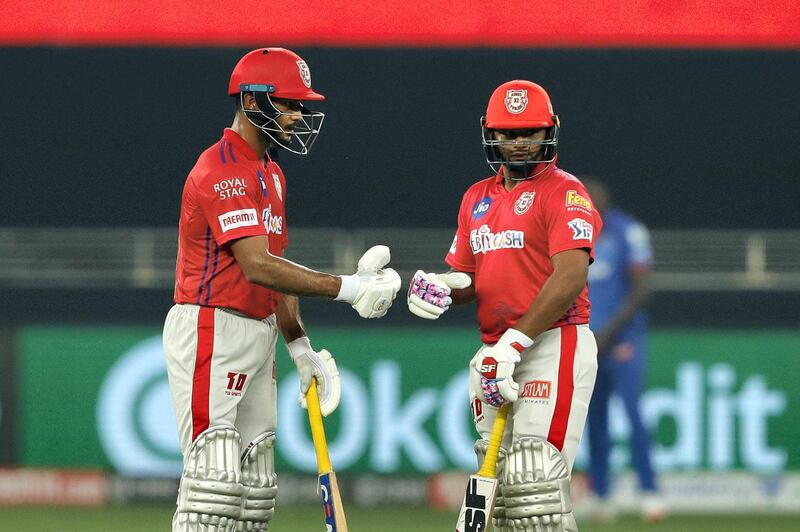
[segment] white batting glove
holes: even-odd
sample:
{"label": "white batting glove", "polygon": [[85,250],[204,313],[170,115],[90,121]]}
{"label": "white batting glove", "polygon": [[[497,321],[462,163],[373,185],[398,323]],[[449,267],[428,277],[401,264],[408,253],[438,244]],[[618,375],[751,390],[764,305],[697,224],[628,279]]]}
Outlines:
{"label": "white batting glove", "polygon": [[478,351],[471,361],[469,374],[470,394],[477,397],[483,402],[495,407],[499,407],[506,403],[510,403],[518,400],[519,386],[513,378],[516,363],[520,361],[522,352],[533,345],[533,340],[519,330],[509,328],[494,346],[484,348]]}
{"label": "white batting glove", "polygon": [[303,408],[307,408],[306,395],[312,381],[312,377],[316,377],[318,385],[318,392],[321,412],[323,416],[327,416],[336,409],[340,401],[341,389],[339,374],[335,361],[329,352],[324,349],[318,352],[313,351],[308,337],[303,336],[287,344],[288,351],[297,368],[300,379],[300,387],[299,402]]}
{"label": "white batting glove", "polygon": [[401,287],[402,282],[396,271],[390,268],[382,268],[390,261],[390,251],[387,246],[377,245],[369,249],[359,260],[357,273],[347,276],[341,276],[342,284],[336,300],[348,302],[363,318],[380,318],[386,314]]}
{"label": "white batting glove", "polygon": [[441,274],[427,273],[419,269],[412,278],[409,288],[407,298],[408,307],[411,312],[421,318],[435,320],[448,309],[453,300],[449,297],[452,290],[466,288],[471,285],[472,280],[466,273],[458,272],[453,272]]}

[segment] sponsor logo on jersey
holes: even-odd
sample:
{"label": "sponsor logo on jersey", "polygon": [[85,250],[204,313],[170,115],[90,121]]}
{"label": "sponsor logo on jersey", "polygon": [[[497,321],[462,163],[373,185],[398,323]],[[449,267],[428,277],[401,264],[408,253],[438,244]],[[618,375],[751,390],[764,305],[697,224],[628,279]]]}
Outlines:
{"label": "sponsor logo on jersey", "polygon": [[274,233],[280,235],[283,231],[283,217],[273,215],[271,211],[273,207],[270,205],[262,211],[262,222],[268,234]]}
{"label": "sponsor logo on jersey", "polygon": [[280,179],[277,173],[272,173],[272,178],[273,176],[274,183],[279,199],[282,200],[282,188],[281,184]]}
{"label": "sponsor logo on jersey", "polygon": [[586,197],[582,195],[575,190],[569,190],[566,195],[566,199],[565,203],[566,207],[575,207],[591,212],[592,210],[592,205],[590,200]]}
{"label": "sponsor logo on jersey", "polygon": [[507,230],[496,233],[491,232],[488,225],[484,224],[477,230],[473,229],[470,233],[470,244],[474,254],[485,253],[496,250],[514,248],[520,249],[524,247],[525,240],[523,231],[515,230]]}
{"label": "sponsor logo on jersey", "polygon": [[309,68],[304,60],[298,60],[297,63],[301,79],[307,88],[311,88],[311,74]]}
{"label": "sponsor logo on jersey", "polygon": [[259,222],[257,213],[255,209],[250,208],[226,212],[218,217],[222,232],[224,232],[241,227],[258,225]]}
{"label": "sponsor logo on jersey", "polygon": [[514,207],[514,211],[516,215],[521,215],[528,211],[533,203],[535,196],[535,192],[525,192],[516,200]]}
{"label": "sponsor logo on jersey", "polygon": [[457,246],[458,235],[456,234],[450,247],[449,252],[451,254],[456,254]]}
{"label": "sponsor logo on jersey", "polygon": [[225,396],[237,397],[241,396],[247,377],[247,373],[228,372],[227,375],[228,381],[225,392]]}
{"label": "sponsor logo on jersey", "polygon": [[486,195],[473,205],[472,212],[472,220],[478,220],[484,216],[488,211],[492,203],[492,199]]}
{"label": "sponsor logo on jersey", "polygon": [[514,114],[520,114],[527,108],[528,100],[527,89],[511,89],[507,90],[504,102],[509,113]]}
{"label": "sponsor logo on jersey", "polygon": [[525,383],[520,395],[523,398],[529,398],[546,399],[550,398],[552,387],[552,381],[546,380],[535,380]]}
{"label": "sponsor logo on jersey", "polygon": [[592,241],[593,231],[593,225],[584,219],[576,218],[568,222],[568,226],[573,232],[573,240],[587,240]]}
{"label": "sponsor logo on jersey", "polygon": [[223,200],[235,197],[243,196],[246,194],[247,184],[244,178],[234,177],[235,178],[224,179],[217,183],[213,184],[213,190],[218,194],[220,199]]}

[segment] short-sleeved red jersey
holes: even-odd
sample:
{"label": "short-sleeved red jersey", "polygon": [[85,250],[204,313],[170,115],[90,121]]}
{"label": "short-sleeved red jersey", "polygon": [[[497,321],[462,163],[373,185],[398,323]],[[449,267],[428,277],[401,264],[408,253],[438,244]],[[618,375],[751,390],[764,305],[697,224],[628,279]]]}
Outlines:
{"label": "short-sleeved red jersey", "polygon": [[[522,181],[511,191],[505,190],[502,173],[476,183],[464,193],[458,217],[458,227],[455,238],[445,261],[456,270],[474,273],[479,325],[484,343],[494,344],[508,328],[513,327],[528,309],[553,271],[551,257],[560,252],[572,249],[587,248],[593,261],[593,243],[601,231],[602,221],[581,182],[575,177],[552,165],[543,174],[533,179]],[[590,308],[588,288],[584,288],[576,301],[552,327],[568,324],[585,324],[589,322]]]}
{"label": "short-sleeved red jersey", "polygon": [[179,228],[179,244],[176,268],[175,303],[187,303],[205,306],[231,308],[257,318],[264,318],[275,312],[279,294],[267,288],[248,282],[236,261],[229,244],[240,237],[267,235],[271,255],[282,256],[288,241],[285,213],[285,179],[281,169],[274,161],[264,160],[234,130],[226,129],[221,140],[203,152],[188,177],[183,190]]}

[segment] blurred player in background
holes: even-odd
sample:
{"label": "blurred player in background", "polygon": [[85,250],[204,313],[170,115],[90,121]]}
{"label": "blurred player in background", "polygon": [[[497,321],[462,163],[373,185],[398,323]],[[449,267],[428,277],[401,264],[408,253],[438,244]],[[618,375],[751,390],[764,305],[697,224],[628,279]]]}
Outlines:
{"label": "blurred player in background", "polygon": [[203,531],[266,530],[274,511],[277,489],[273,451],[276,423],[275,345],[280,330],[300,376],[302,399],[314,376],[319,381],[321,409],[326,416],[339,405],[340,383],[335,361],[326,350],[314,351],[301,323],[297,296],[322,296],[349,303],[363,318],[383,317],[401,286],[400,278],[392,269],[383,269],[390,259],[386,246],[375,246],[362,257],[357,274],[342,277],[314,271],[281,258],[288,242],[285,214],[286,180],[274,157],[278,149],[306,155],[319,133],[324,114],[306,109],[304,102],[325,99],[312,89],[310,69],[294,52],[279,48],[256,49],[242,57],[232,72],[228,92],[237,104],[232,126],[224,131],[221,140],[202,153],[188,177],[182,195],[174,304],[166,319],[163,336],[169,380],[185,462],[172,531]]}
{"label": "blurred player in background", "polygon": [[595,338],[588,327],[590,306],[587,294],[587,277],[595,240],[603,224],[580,180],[556,167],[560,123],[545,89],[529,81],[517,80],[502,84],[492,93],[482,125],[483,146],[494,175],[475,184],[463,195],[455,238],[445,260],[454,270],[444,274],[416,272],[408,292],[409,310],[422,318],[437,319],[452,303],[461,304],[475,299],[483,345],[470,362],[470,394],[473,417],[481,438],[475,445],[481,462],[497,409],[503,404],[512,402],[499,466],[500,494],[497,498],[494,525],[496,531],[574,531],[578,529],[572,512],[569,488],[570,474],[585,421],[597,369]]}
{"label": "blurred player in background", "polygon": [[604,220],[604,231],[595,244],[595,261],[589,276],[592,305],[591,326],[596,335],[598,350],[598,373],[588,417],[588,442],[590,446],[590,471],[591,487],[596,499],[590,499],[586,509],[597,521],[609,521],[616,513],[608,500],[610,492],[609,473],[609,457],[611,449],[608,414],[610,398],[613,392],[621,399],[631,427],[631,455],[633,465],[638,475],[642,493],[642,514],[645,519],[652,521],[661,520],[666,514],[666,508],[658,493],[650,456],[650,438],[641,418],[639,406],[646,371],[647,351],[646,340],[647,326],[644,308],[651,292],[650,276],[653,265],[653,255],[647,228],[632,216],[617,209],[611,204],[609,190],[600,180],[589,177],[582,179]]}

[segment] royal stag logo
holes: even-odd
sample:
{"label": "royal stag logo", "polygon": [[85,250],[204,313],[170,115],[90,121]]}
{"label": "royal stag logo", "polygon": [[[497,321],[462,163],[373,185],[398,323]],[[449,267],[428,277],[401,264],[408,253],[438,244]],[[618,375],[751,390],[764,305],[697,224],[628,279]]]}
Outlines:
{"label": "royal stag logo", "polygon": [[311,74],[309,68],[304,60],[298,60],[297,63],[299,70],[299,72],[301,79],[307,88],[311,88]]}
{"label": "royal stag logo", "polygon": [[528,102],[527,89],[510,89],[507,90],[504,102],[508,111],[513,114],[520,114],[526,109]]}

